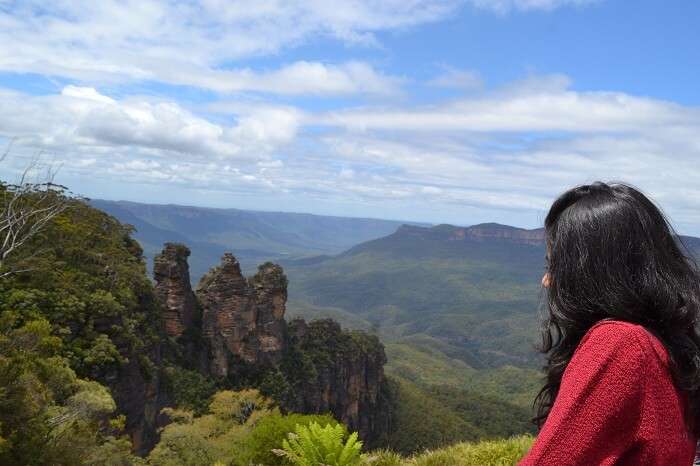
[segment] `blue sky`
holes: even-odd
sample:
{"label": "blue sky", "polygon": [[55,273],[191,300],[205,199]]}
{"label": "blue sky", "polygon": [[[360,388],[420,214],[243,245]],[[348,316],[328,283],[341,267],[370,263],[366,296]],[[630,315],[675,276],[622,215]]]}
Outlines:
{"label": "blue sky", "polygon": [[301,212],[468,224],[492,221],[537,228],[553,198],[567,187],[600,179],[629,181],[653,196],[683,233],[700,235],[700,92],[699,28],[700,2],[689,0],[495,0],[285,1],[263,0],[180,2],[155,1],[49,2],[0,0],[0,144],[12,141],[11,157],[0,166],[0,178],[11,179],[35,153],[59,167],[58,179],[74,191],[95,198]]}

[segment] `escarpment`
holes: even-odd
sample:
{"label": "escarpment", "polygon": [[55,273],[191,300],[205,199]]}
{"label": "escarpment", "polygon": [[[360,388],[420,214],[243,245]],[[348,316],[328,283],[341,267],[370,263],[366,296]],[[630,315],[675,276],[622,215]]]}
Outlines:
{"label": "escarpment", "polygon": [[[299,318],[289,323],[285,320],[288,281],[281,267],[268,262],[259,266],[256,274],[248,278],[243,275],[239,263],[233,255],[226,253],[219,264],[203,276],[194,293],[190,287],[187,260],[190,251],[183,245],[166,244],[154,267],[156,293],[162,304],[163,320],[167,334],[176,337],[187,333],[200,332],[202,344],[197,350],[205,354],[192,355],[191,360],[205,360],[205,364],[197,364],[195,369],[218,380],[222,386],[256,385],[277,400],[284,411],[306,413],[331,413],[372,446],[385,436],[389,428],[389,407],[383,370],[386,359],[383,346],[376,337],[356,332],[343,332],[338,324],[330,320],[307,323]],[[201,323],[197,318],[197,309],[201,309]],[[193,352],[191,346],[184,351]]]}
{"label": "escarpment", "polygon": [[381,446],[390,426],[389,401],[383,367],[387,361],[383,346],[375,336],[359,332],[350,332],[342,331],[338,323],[330,319],[319,320],[308,323],[301,319],[294,319],[290,326],[291,341],[294,349],[310,358],[316,373],[307,378],[303,373],[298,376],[300,383],[287,406],[292,411],[311,413],[331,412],[353,431],[358,431],[369,447]]}

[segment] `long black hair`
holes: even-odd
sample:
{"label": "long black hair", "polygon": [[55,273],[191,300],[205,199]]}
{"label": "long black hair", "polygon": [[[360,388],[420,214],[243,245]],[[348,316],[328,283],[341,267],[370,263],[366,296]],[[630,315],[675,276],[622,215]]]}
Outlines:
{"label": "long black hair", "polygon": [[688,428],[697,432],[700,418],[700,337],[697,330],[700,319],[700,275],[695,261],[658,207],[638,190],[626,184],[598,182],[569,189],[554,201],[545,220],[545,232],[550,283],[546,290],[548,312],[542,323],[542,343],[539,349],[546,355],[545,384],[535,400],[537,412],[533,421],[540,426],[545,422],[558,393],[563,373],[584,334],[597,322],[604,319],[615,319],[642,325],[660,339],[669,353],[671,370],[675,386],[689,394]]}

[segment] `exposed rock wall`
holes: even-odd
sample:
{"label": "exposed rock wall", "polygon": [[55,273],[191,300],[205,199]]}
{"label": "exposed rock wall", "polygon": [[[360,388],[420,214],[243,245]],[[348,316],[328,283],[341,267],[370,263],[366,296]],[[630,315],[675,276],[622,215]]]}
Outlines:
{"label": "exposed rock wall", "polygon": [[154,258],[154,266],[155,292],[163,308],[163,319],[166,333],[170,336],[179,337],[187,328],[192,326],[196,318],[197,310],[195,298],[191,288],[189,270],[187,259],[190,254],[190,250],[182,244],[166,243],[163,251]]}
{"label": "exposed rock wall", "polygon": [[383,369],[386,359],[383,347],[376,337],[356,332],[344,332],[336,322],[329,320],[307,323],[299,318],[288,324],[285,320],[287,293],[287,279],[281,267],[271,263],[262,264],[255,275],[249,278],[243,276],[239,263],[232,254],[224,254],[220,265],[210,270],[200,281],[195,294],[190,287],[187,260],[190,251],[182,245],[167,244],[156,260],[154,270],[157,294],[163,305],[165,327],[169,335],[177,336],[187,332],[195,322],[196,309],[201,308],[201,327],[195,327],[204,343],[198,351],[205,353],[192,356],[191,360],[206,359],[206,363],[198,366],[199,370],[217,378],[237,382],[238,371],[244,366],[261,374],[276,373],[282,378],[281,385],[290,387],[281,403],[286,412],[319,413],[331,412],[351,429],[357,431],[370,447],[389,430],[389,404],[384,397],[385,383]]}
{"label": "exposed rock wall", "polygon": [[[125,432],[130,436],[135,453],[143,455],[149,452],[159,439],[158,429],[162,426],[160,413],[161,409],[171,404],[170,396],[163,383],[163,341],[160,337],[157,323],[155,319],[157,310],[153,301],[155,297],[150,291],[137,294],[141,309],[147,309],[154,313],[143,329],[142,346],[135,348],[133,342],[119,334],[113,335],[111,339],[123,360],[122,364],[110,365],[91,374],[91,378],[106,384],[110,390],[118,408],[118,413],[126,416]],[[101,334],[107,334],[114,328],[125,328],[128,324],[121,315],[104,318],[97,318],[93,320],[94,331]],[[149,335],[150,331],[156,332]]]}
{"label": "exposed rock wall", "polygon": [[387,395],[383,367],[386,362],[386,358],[383,346],[376,337],[359,332],[344,332],[338,323],[329,319],[316,321],[306,324],[302,319],[295,319],[290,326],[291,342],[311,357],[315,370],[315,376],[304,380],[287,408],[292,411],[308,413],[320,413],[331,412],[353,431],[357,431],[369,447],[374,447],[381,443],[382,437],[388,433],[390,426],[390,404]]}
{"label": "exposed rock wall", "polygon": [[[160,410],[171,403],[170,397],[162,385],[162,375],[157,367],[150,374],[144,374],[144,369],[137,356],[133,354],[128,363],[120,368],[113,378],[108,384],[112,392],[115,401],[121,412],[126,415],[126,423],[125,428],[131,438],[134,451],[139,454],[146,454],[157,442],[159,437],[158,430],[163,425],[160,425]],[[153,347],[150,352],[150,359],[157,364],[161,362],[160,347]]]}
{"label": "exposed rock wall", "polygon": [[278,363],[284,351],[286,335],[286,323],[284,319],[286,299],[286,279],[280,267],[270,263],[260,266],[258,273],[249,281],[241,274],[240,265],[233,255],[225,254],[220,265],[214,268],[202,278],[197,288],[197,294],[203,310],[202,319],[203,338],[210,344],[210,372],[217,377],[225,377],[231,374],[232,366],[237,358],[248,364],[255,365],[269,365]]}

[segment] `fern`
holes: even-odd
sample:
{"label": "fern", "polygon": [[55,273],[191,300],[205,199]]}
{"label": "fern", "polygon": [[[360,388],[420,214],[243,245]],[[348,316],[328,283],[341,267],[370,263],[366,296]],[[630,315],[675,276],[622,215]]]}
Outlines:
{"label": "fern", "polygon": [[283,441],[283,449],[273,451],[279,455],[284,457],[292,464],[299,466],[357,466],[366,458],[361,454],[362,442],[358,440],[358,433],[352,433],[345,441],[346,431],[342,425],[334,425],[328,424],[323,427],[315,422],[307,426],[297,425],[294,433],[289,433],[288,438]]}

